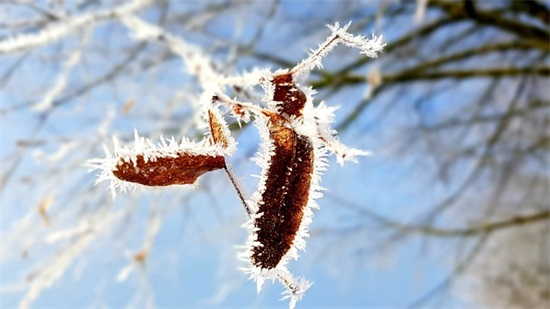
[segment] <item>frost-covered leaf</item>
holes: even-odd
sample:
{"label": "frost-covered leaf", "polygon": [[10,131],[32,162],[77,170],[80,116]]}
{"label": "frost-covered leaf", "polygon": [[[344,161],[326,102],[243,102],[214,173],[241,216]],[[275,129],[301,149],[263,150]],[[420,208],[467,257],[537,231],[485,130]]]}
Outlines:
{"label": "frost-covered leaf", "polygon": [[148,186],[163,186],[187,184],[193,184],[199,176],[207,172],[223,168],[225,164],[224,155],[228,154],[228,150],[219,144],[212,144],[206,140],[200,143],[193,142],[185,138],[178,142],[173,138],[169,140],[162,138],[159,145],[152,144],[150,140],[139,136],[136,131],[134,147],[118,147],[118,142],[115,142],[115,152],[113,156],[106,150],[107,158],[93,160],[89,162],[91,166],[101,170],[98,182],[106,180],[111,182],[110,187],[114,197],[117,187],[123,191],[133,187],[137,184]]}
{"label": "frost-covered leaf", "polygon": [[135,161],[127,157],[121,157],[112,172],[114,176],[121,180],[148,186],[162,186],[192,184],[196,181],[198,177],[207,172],[223,168],[225,164],[224,156],[199,155],[180,152],[173,156],[158,156],[153,160],[146,161],[146,157],[141,154],[135,155]]}

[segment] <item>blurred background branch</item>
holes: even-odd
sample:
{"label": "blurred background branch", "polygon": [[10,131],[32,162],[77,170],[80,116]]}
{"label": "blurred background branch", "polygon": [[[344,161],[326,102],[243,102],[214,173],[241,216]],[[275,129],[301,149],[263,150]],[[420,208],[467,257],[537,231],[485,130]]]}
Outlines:
{"label": "blurred background branch", "polygon": [[[199,46],[221,75],[240,73],[263,67],[290,68],[327,35],[326,23],[353,21],[350,31],[366,35],[383,34],[387,45],[381,57],[373,60],[343,48],[328,57],[324,67],[302,81],[313,86],[327,105],[340,107],[335,118],[340,136],[347,144],[373,151],[374,155],[353,166],[331,167],[322,181],[328,192],[315,216],[307,251],[291,267],[337,276],[338,286],[346,286],[342,274],[353,273],[351,287],[340,295],[318,281],[319,295],[304,298],[303,306],[460,306],[539,308],[550,307],[550,172],[548,166],[550,146],[550,30],[550,8],[547,1],[528,0],[468,1],[451,0],[385,1],[130,1],[46,1],[7,0],[0,2],[0,106],[2,133],[1,295],[6,306],[106,305],[121,304],[148,306],[156,299],[161,305],[192,306],[207,304],[233,306],[266,306],[271,299],[254,299],[254,287],[236,270],[233,244],[242,242],[245,235],[238,227],[246,218],[228,182],[220,173],[205,178],[196,191],[183,189],[125,194],[112,201],[104,185],[94,186],[95,176],[81,166],[88,159],[102,156],[102,149],[115,135],[125,143],[131,142],[134,128],[152,140],[161,136],[203,136],[197,116],[200,77],[162,40],[138,41],[120,19],[135,14],[183,41]],[[231,124],[241,148],[231,162],[248,193],[254,191],[256,167],[248,161],[258,149],[255,128]],[[75,296],[74,301],[58,297],[73,279],[98,288],[93,297]],[[416,282],[410,268],[426,274],[421,288],[402,291],[400,298],[387,291],[396,281]],[[182,288],[182,279],[197,277],[197,269],[217,269],[201,287],[219,286],[208,295],[199,292],[200,281]],[[226,89],[239,100],[262,104],[262,88]],[[136,294],[122,301],[108,295],[110,286],[123,286]],[[391,280],[373,260],[380,260],[396,269]],[[155,279],[163,270],[172,281]],[[84,269],[99,269],[98,273],[91,276]],[[103,279],[118,273],[116,282]],[[109,227],[100,218],[108,218]]]}

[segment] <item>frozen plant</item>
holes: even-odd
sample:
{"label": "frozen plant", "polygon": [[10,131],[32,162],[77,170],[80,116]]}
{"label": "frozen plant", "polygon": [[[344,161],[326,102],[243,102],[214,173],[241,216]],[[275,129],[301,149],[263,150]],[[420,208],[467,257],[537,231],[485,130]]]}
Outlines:
{"label": "frozen plant", "polygon": [[[347,32],[349,24],[341,28],[338,23],[328,27],[333,32],[316,50],[312,50],[308,57],[291,69],[272,72],[268,69],[252,71],[241,76],[225,77],[216,74],[209,61],[199,49],[133,16],[125,18],[125,23],[138,39],[162,41],[185,60],[189,72],[198,76],[203,85],[204,91],[201,100],[204,119],[210,130],[210,135],[198,144],[184,138],[181,142],[162,139],[160,145],[154,145],[148,140],[137,135],[133,148],[115,146],[114,155],[107,153],[107,158],[91,161],[102,171],[98,181],[110,180],[113,193],[119,188],[126,189],[128,185],[163,186],[182,184],[193,184],[200,175],[216,169],[225,169],[249,216],[248,227],[250,234],[243,256],[249,261],[248,273],[257,283],[258,293],[266,279],[278,280],[287,288],[285,298],[290,298],[290,308],[294,308],[310,285],[308,281],[294,277],[286,267],[289,260],[298,258],[298,250],[304,250],[309,225],[312,219],[312,209],[319,208],[315,200],[321,197],[320,177],[327,164],[326,157],[329,153],[335,154],[340,164],[368,154],[368,152],[347,147],[339,142],[336,136],[337,132],[330,128],[334,110],[321,103],[314,107],[313,100],[314,90],[301,84],[302,77],[316,67],[320,68],[322,58],[336,46],[341,44],[360,49],[366,56],[375,57],[383,49],[382,37],[367,38],[353,35]],[[220,106],[227,108],[238,121],[254,122],[260,133],[262,144],[256,159],[262,170],[257,190],[248,200],[226,164],[225,157],[232,154],[237,146],[219,110]],[[264,90],[263,105],[239,101],[224,94],[224,87],[245,88],[260,84]]]}

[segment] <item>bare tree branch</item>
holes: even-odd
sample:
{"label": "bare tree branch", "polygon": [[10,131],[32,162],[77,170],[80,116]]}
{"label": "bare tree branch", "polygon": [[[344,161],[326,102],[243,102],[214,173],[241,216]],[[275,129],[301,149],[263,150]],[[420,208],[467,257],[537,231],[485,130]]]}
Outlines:
{"label": "bare tree branch", "polygon": [[152,3],[152,0],[135,0],[132,2],[127,3],[115,8],[86,14],[81,16],[68,18],[60,22],[56,25],[52,25],[35,34],[25,34],[12,38],[6,39],[0,42],[0,55],[21,51],[34,48],[55,42],[66,36],[74,33],[74,31],[92,24],[121,17],[139,11]]}

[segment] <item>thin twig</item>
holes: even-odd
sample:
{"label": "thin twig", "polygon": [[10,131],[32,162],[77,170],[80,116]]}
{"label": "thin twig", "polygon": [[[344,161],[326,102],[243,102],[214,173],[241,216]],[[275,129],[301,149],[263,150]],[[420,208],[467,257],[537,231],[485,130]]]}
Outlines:
{"label": "thin twig", "polygon": [[251,218],[253,213],[245,199],[244,188],[243,190],[240,184],[237,180],[234,174],[232,173],[231,168],[226,165],[224,169],[231,182],[237,193],[249,218]]}

